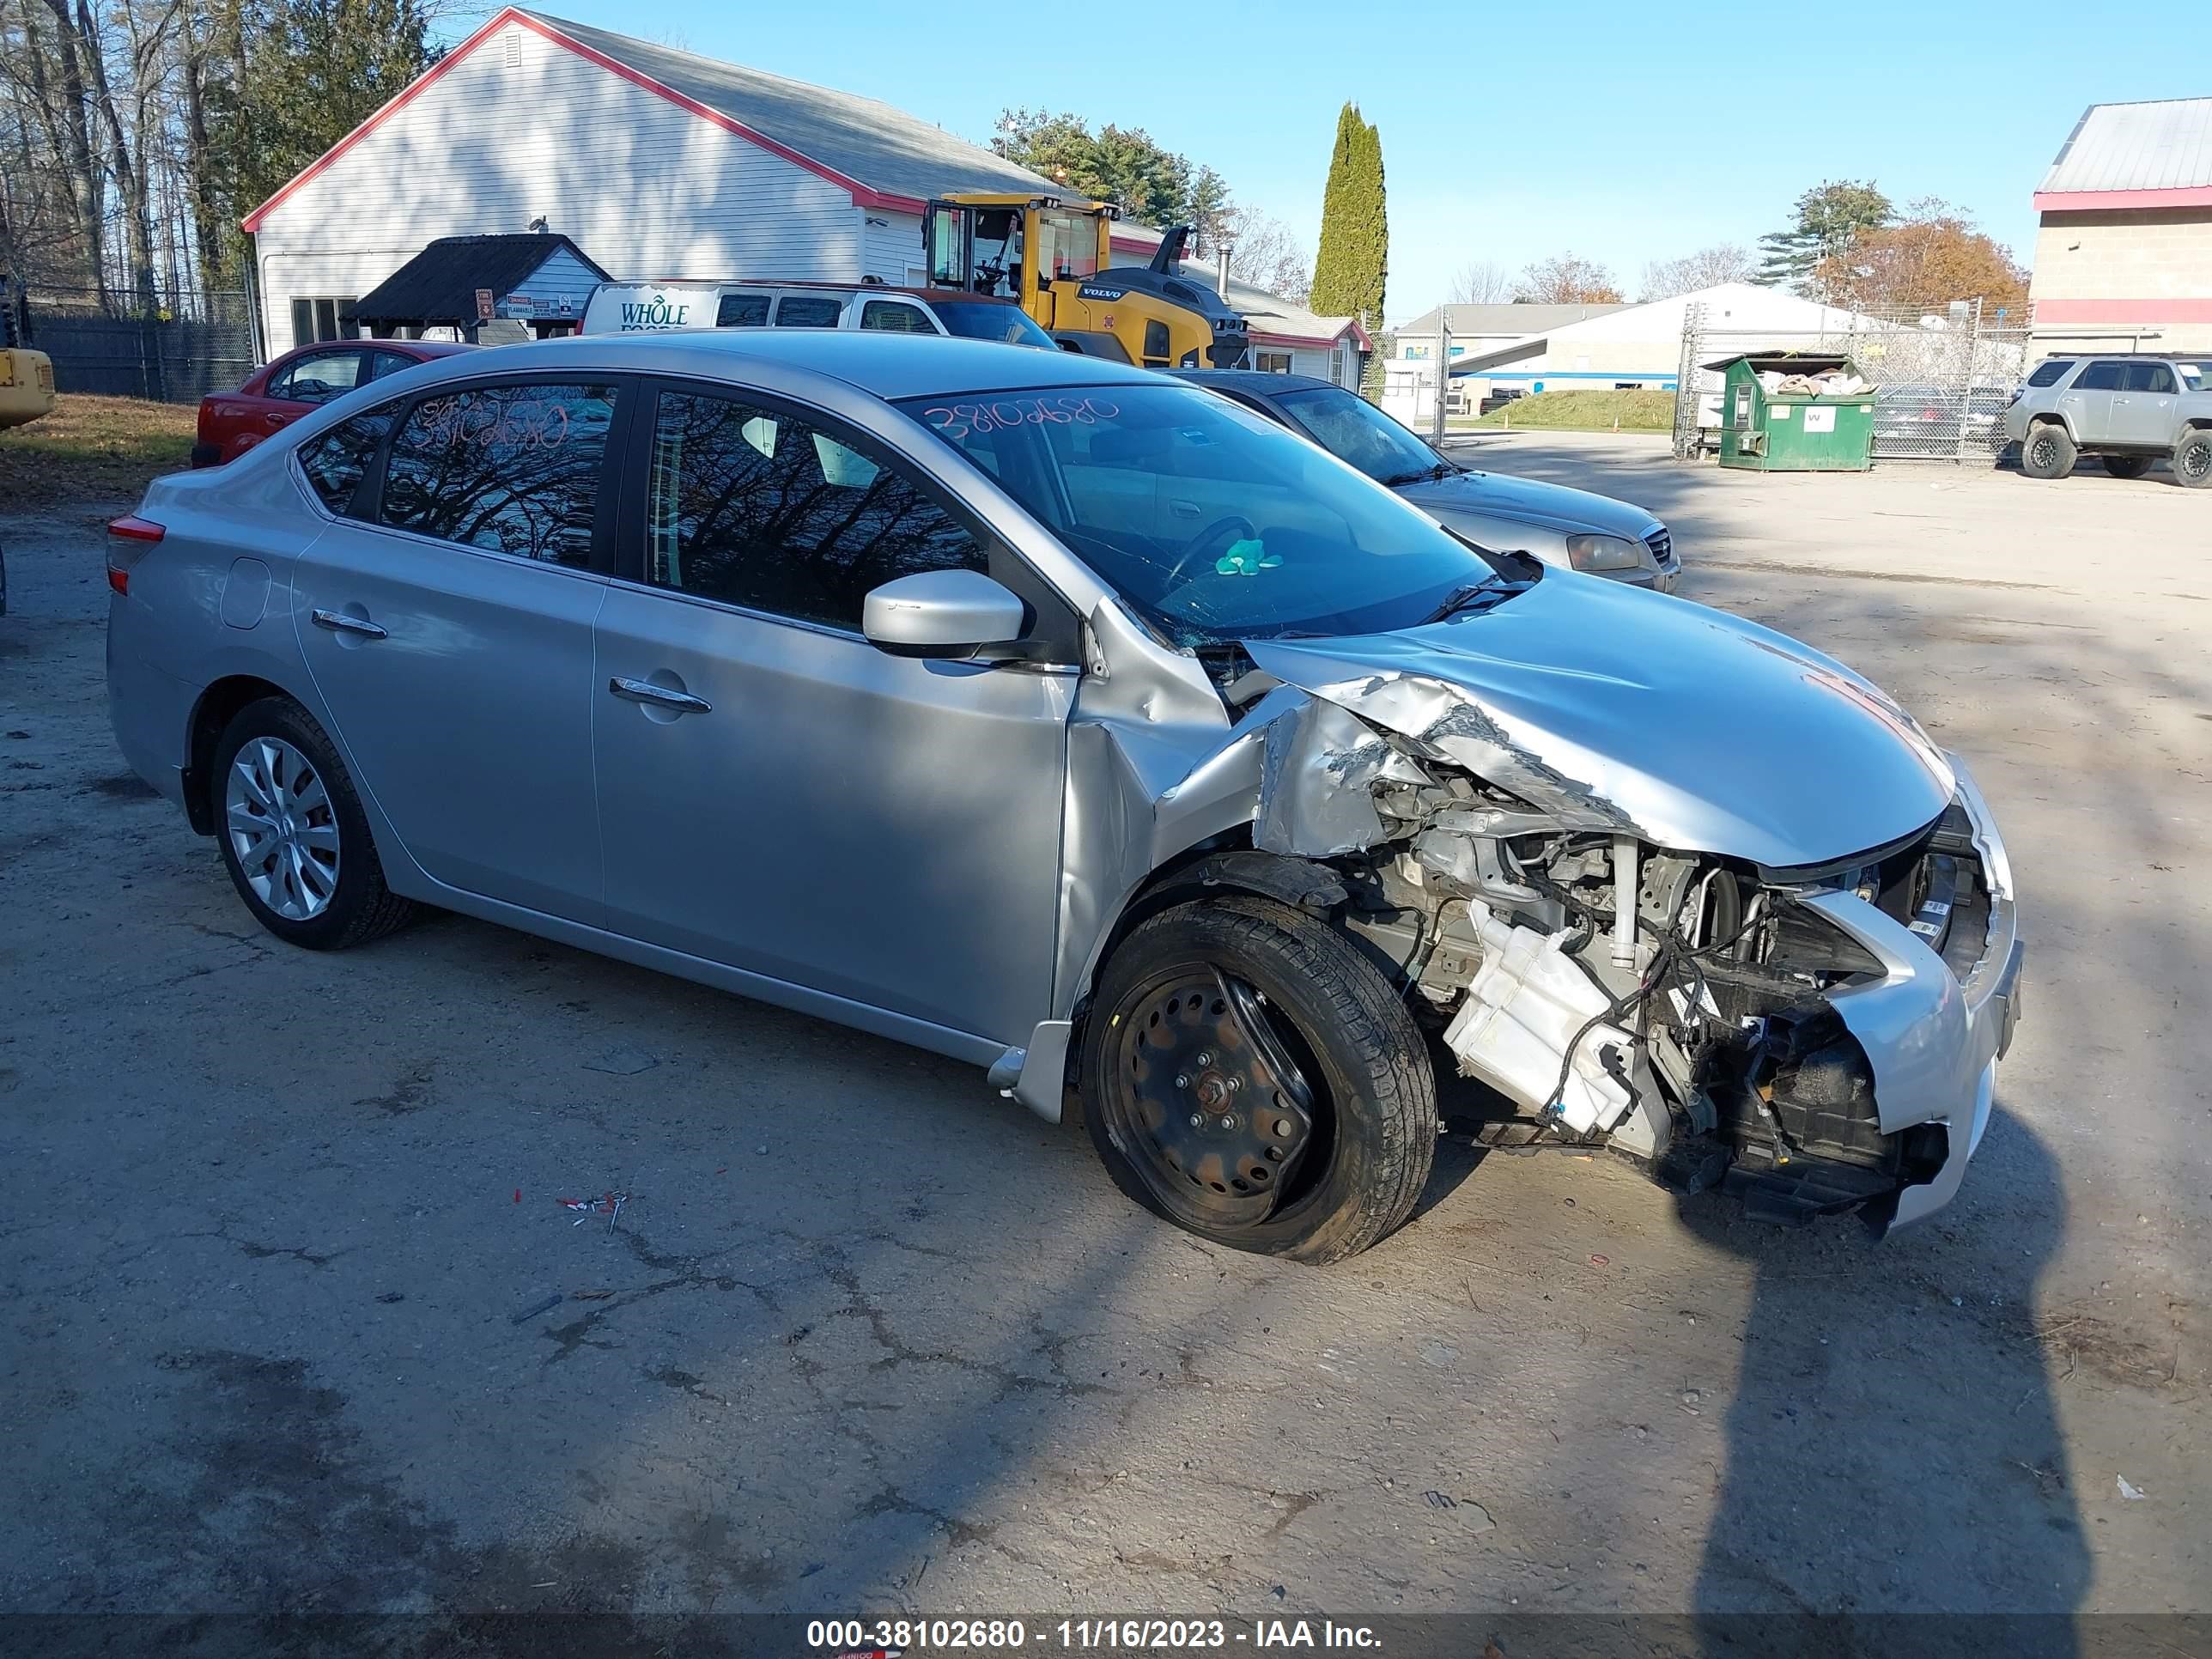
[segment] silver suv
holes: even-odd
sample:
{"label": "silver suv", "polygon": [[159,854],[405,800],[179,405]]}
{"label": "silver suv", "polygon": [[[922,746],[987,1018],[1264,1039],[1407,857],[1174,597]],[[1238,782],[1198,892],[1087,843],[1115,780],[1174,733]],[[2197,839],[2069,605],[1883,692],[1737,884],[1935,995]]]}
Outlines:
{"label": "silver suv", "polygon": [[2212,389],[2197,362],[2141,355],[2053,358],[2038,366],[2005,413],[2007,437],[2021,445],[2022,472],[2035,478],[2067,477],[2080,455],[2095,455],[2116,477],[2136,478],[2145,473],[2157,459],[2169,458],[2177,482],[2193,488],[2212,484]]}

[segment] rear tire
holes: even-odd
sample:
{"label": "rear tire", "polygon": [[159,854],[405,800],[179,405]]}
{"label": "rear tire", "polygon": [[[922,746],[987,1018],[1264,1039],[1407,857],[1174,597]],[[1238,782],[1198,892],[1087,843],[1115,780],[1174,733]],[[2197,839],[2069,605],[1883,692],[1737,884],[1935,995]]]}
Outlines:
{"label": "rear tire", "polygon": [[360,799],[331,741],[306,710],[288,697],[269,697],[251,703],[234,716],[218,742],[209,784],[216,838],[234,885],[257,921],[274,936],[302,948],[324,951],[349,948],[394,932],[419,914],[416,902],[392,893],[386,885]]}
{"label": "rear tire", "polygon": [[2038,479],[2059,479],[2069,475],[2078,457],[2078,449],[2063,426],[2047,421],[2031,427],[2022,441],[2021,461],[2022,473]]}
{"label": "rear tire", "polygon": [[2204,488],[2212,484],[2212,428],[2197,428],[2185,431],[2174,449],[2172,464],[2176,481],[2186,488]]}
{"label": "rear tire", "polygon": [[[1274,901],[1237,895],[1177,907],[1145,921],[1122,942],[1103,970],[1085,1033],[1078,1076],[1085,1125],[1101,1158],[1124,1193],[1150,1211],[1220,1245],[1319,1265],[1342,1260],[1376,1244],[1409,1217],[1432,1166],[1437,1119],[1428,1048],[1403,1002],[1382,975],[1338,932]],[[1285,1127],[1285,1090],[1296,1098],[1302,1133]]]}
{"label": "rear tire", "polygon": [[2142,477],[2148,470],[2152,463],[2150,457],[2109,455],[2101,458],[2101,464],[2106,471],[2115,477],[2131,480]]}

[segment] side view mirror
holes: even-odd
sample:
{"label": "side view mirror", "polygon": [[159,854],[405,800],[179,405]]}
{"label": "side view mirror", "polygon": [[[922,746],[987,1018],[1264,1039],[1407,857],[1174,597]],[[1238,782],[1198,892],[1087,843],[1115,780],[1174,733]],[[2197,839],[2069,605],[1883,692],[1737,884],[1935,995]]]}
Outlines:
{"label": "side view mirror", "polygon": [[864,599],[862,632],[870,641],[895,654],[937,658],[966,658],[990,654],[987,647],[1009,645],[1019,639],[1026,624],[1026,607],[1018,596],[992,578],[970,569],[921,572],[893,580],[869,592]]}

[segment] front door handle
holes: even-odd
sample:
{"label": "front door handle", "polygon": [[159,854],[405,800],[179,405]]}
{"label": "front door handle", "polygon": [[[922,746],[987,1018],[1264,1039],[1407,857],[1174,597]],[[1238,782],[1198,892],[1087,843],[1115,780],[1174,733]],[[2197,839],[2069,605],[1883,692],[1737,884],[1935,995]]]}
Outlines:
{"label": "front door handle", "polygon": [[706,714],[713,712],[713,705],[703,698],[658,685],[647,681],[617,676],[610,678],[609,690],[612,695],[626,700],[685,713]]}
{"label": "front door handle", "polygon": [[311,612],[311,619],[314,624],[334,632],[350,633],[374,641],[387,638],[387,629],[365,618],[317,608]]}

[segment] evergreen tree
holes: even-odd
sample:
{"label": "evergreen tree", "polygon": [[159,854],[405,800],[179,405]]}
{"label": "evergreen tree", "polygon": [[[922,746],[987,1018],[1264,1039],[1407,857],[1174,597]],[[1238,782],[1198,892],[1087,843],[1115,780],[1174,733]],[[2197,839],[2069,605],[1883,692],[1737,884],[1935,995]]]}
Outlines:
{"label": "evergreen tree", "polygon": [[234,49],[242,53],[242,68],[234,85],[211,89],[209,111],[218,166],[233,199],[244,210],[258,204],[371,115],[437,59],[427,40],[430,13],[426,0],[240,0],[234,9]]}
{"label": "evergreen tree", "polygon": [[1895,222],[1895,211],[1888,198],[1871,182],[1829,181],[1802,195],[1795,204],[1792,227],[1763,236],[1759,242],[1763,259],[1753,280],[1766,285],[1786,287],[1797,293],[1812,294],[1820,286],[1817,268],[1842,253],[1861,231],[1881,228]]}
{"label": "evergreen tree", "polygon": [[1364,121],[1355,105],[1347,102],[1341,110],[1324,195],[1322,223],[1310,305],[1322,315],[1357,315],[1372,338],[1381,335],[1387,283],[1388,222],[1384,172],[1378,129]]}

